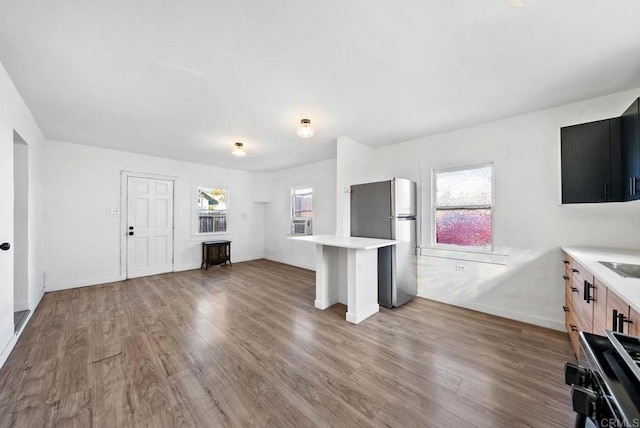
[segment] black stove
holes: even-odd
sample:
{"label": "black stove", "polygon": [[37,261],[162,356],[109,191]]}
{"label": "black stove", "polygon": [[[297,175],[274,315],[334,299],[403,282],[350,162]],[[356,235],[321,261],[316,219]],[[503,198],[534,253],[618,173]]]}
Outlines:
{"label": "black stove", "polygon": [[577,414],[575,427],[591,427],[614,428],[640,427],[640,338],[606,330],[604,336],[581,332],[579,338],[581,350],[580,366],[568,362],[565,366],[565,380],[568,385],[572,385],[571,393],[573,409]]}

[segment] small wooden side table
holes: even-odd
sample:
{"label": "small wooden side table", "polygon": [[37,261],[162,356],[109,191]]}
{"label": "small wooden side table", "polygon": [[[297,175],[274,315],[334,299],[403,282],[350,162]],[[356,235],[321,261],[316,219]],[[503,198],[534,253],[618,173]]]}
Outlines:
{"label": "small wooden side table", "polygon": [[201,270],[204,266],[206,271],[210,265],[226,264],[227,260],[232,267],[230,256],[231,241],[225,240],[217,240],[215,241],[206,241],[202,242],[202,257]]}

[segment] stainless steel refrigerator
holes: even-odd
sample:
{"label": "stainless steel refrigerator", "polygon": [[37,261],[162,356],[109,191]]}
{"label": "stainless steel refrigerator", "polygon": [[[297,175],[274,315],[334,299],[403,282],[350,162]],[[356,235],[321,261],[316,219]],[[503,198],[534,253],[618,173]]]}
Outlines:
{"label": "stainless steel refrigerator", "polygon": [[351,236],[400,240],[399,244],[378,249],[378,297],[380,305],[390,308],[399,306],[413,299],[417,292],[416,205],[416,183],[406,179],[396,178],[392,180],[351,186]]}

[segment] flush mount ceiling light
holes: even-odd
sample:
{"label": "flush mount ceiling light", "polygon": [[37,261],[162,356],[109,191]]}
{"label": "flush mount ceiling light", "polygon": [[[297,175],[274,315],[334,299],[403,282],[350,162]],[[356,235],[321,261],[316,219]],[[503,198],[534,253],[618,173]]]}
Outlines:
{"label": "flush mount ceiling light", "polygon": [[311,126],[311,121],[308,119],[302,119],[297,129],[297,135],[303,138],[308,138],[314,135],[314,131],[312,127]]}
{"label": "flush mount ceiling light", "polygon": [[236,156],[241,157],[246,155],[246,153],[243,147],[243,143],[239,142],[237,142],[236,141],[234,150],[232,152],[233,155]]}

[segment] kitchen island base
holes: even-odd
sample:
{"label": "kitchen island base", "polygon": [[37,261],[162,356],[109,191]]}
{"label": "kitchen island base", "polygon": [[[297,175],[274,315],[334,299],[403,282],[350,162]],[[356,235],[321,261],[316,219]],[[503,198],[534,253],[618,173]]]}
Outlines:
{"label": "kitchen island base", "polygon": [[[377,267],[378,259],[378,248],[390,245],[395,245],[399,241],[378,239],[343,237],[338,237],[330,235],[319,235],[315,236],[293,237],[288,239],[311,242],[316,244],[316,298],[314,304],[316,308],[323,310],[337,303],[347,303],[346,321],[357,324],[379,311],[378,298],[378,271]],[[346,296],[341,296],[340,289],[346,289]]]}

